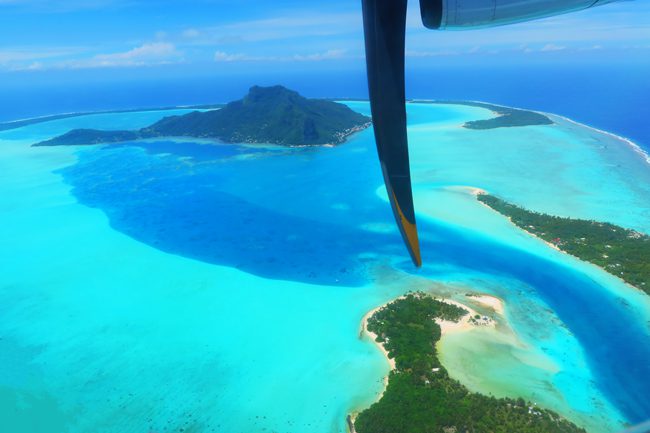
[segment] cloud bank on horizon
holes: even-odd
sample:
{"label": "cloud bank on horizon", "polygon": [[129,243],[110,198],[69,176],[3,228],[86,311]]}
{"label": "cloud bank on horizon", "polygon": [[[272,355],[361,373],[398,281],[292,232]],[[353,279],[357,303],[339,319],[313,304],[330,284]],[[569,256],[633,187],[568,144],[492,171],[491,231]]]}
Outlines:
{"label": "cloud bank on horizon", "polygon": [[[253,64],[272,64],[275,69],[290,68],[309,63],[327,63],[342,67],[363,62],[363,46],[360,2],[346,0],[306,3],[293,0],[279,0],[271,3],[261,0],[198,0],[191,2],[160,0],[154,3],[141,0],[0,0],[0,71],[25,72],[43,70],[72,70],[102,68],[159,67],[167,65],[247,68]],[[407,56],[410,64],[419,65],[475,61],[479,57],[487,62],[576,61],[642,61],[650,57],[650,1],[625,1],[568,15],[500,28],[460,32],[437,32],[424,29],[420,22],[417,1],[412,1],[409,10]]]}

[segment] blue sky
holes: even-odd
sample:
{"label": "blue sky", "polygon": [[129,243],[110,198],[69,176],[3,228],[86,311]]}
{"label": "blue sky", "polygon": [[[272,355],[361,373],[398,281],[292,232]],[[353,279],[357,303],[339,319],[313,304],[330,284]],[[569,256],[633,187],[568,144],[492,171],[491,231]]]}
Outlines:
{"label": "blue sky", "polygon": [[[114,73],[137,68],[157,74],[161,69],[178,72],[201,69],[238,72],[252,69],[293,70],[304,68],[342,68],[363,64],[363,46],[359,0],[334,0],[309,2],[289,0],[201,0],[187,1],[165,0],[0,0],[0,71],[27,74],[37,71],[65,71],[73,76],[75,71],[105,69]],[[425,30],[420,23],[416,1],[412,0],[409,12],[407,54],[410,66],[483,62],[488,63],[564,61],[643,61],[650,57],[650,2],[646,0],[626,1],[563,16],[500,28],[465,32],[438,32]]]}

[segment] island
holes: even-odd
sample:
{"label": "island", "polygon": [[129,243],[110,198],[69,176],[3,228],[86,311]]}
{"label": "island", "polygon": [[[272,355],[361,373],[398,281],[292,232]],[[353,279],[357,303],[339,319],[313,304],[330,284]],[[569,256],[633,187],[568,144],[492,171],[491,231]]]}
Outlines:
{"label": "island", "polygon": [[468,311],[459,306],[436,299],[422,292],[407,294],[375,311],[367,321],[367,330],[383,348],[388,357],[394,360],[386,389],[378,401],[354,417],[348,417],[350,430],[357,433],[396,433],[429,432],[452,433],[475,432],[528,433],[585,433],[585,430],[566,420],[554,412],[537,406],[522,399],[498,398],[471,392],[459,382],[450,377],[437,357],[436,344],[441,337],[441,328],[437,320],[457,322],[467,315]]}
{"label": "island", "polygon": [[596,265],[650,295],[650,236],[636,231],[627,229],[610,223],[561,217],[531,211],[507,202],[490,194],[481,193],[477,195],[478,200],[507,217],[517,226],[533,235],[542,239],[554,247],[578,258]]}
{"label": "island", "polygon": [[494,118],[466,122],[463,127],[468,129],[481,130],[493,129],[507,127],[517,127],[543,125],[551,125],[555,123],[547,116],[541,113],[533,111],[503,106],[481,102],[467,101],[435,101],[435,103],[442,104],[464,105],[469,106],[483,108],[490,110],[496,114]]}
{"label": "island", "polygon": [[166,117],[150,126],[135,131],[104,131],[89,129],[77,129],[49,140],[34,144],[34,146],[88,145],[114,143],[161,137],[188,137],[206,139],[214,139],[227,143],[258,143],[284,145],[288,146],[338,144],[342,143],[352,134],[368,127],[371,121],[368,117],[354,111],[345,105],[328,100],[308,99],[291,90],[281,86],[264,87],[254,86],[243,99],[231,102],[220,109],[205,111],[196,111],[183,115]]}

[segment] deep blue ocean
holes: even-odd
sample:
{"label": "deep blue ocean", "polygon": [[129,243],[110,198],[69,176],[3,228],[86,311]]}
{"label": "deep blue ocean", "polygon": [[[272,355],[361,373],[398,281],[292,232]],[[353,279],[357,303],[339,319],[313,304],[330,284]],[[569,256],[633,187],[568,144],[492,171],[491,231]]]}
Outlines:
{"label": "deep blue ocean", "polygon": [[[541,64],[444,66],[438,69],[407,68],[407,97],[417,99],[477,100],[550,112],[630,138],[646,149],[650,149],[650,78],[650,66],[644,62],[623,64],[604,62],[600,64]],[[0,121],[4,121],[67,112],[141,108],[227,102],[242,97],[252,85],[282,84],[310,97],[367,99],[365,72],[361,61],[358,68],[342,70],[281,72],[266,71],[263,75],[253,70],[248,74],[201,73],[188,77],[179,72],[158,74],[140,70],[114,77],[108,73],[81,72],[76,75],[56,71],[21,74],[5,74],[0,80]]]}

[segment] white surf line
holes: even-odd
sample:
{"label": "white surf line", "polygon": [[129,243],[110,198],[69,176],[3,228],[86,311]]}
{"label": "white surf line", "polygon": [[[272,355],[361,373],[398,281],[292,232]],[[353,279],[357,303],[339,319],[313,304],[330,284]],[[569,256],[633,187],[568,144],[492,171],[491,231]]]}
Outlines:
{"label": "white surf line", "polygon": [[[526,108],[510,106],[488,102],[475,100],[468,100],[466,101],[455,101],[457,105],[463,105],[462,102],[478,103],[501,107],[533,112],[544,115],[557,117],[574,124],[612,137],[624,142],[633,148],[633,150],[641,156],[650,165],[650,153],[634,142],[632,140],[622,136],[582,123],[558,114],[534,110]],[[407,102],[426,103],[436,104],[445,101],[436,100],[418,99],[414,99]],[[493,111],[485,107],[476,107],[479,108],[483,108],[489,111]]]}
{"label": "white surf line", "polygon": [[[73,117],[74,116],[87,116],[101,114],[122,114],[139,113],[163,111],[184,110],[190,109],[210,111],[220,109],[222,108],[197,108],[192,105],[179,105],[179,106],[156,108],[135,109],[90,111],[82,111],[68,112],[31,117],[13,120],[0,121],[0,125],[10,125],[15,123],[40,120],[63,116]],[[58,120],[64,120],[62,119],[52,119],[53,121]]]}
{"label": "white surf line", "polygon": [[650,153],[649,153],[639,145],[635,143],[631,140],[625,137],[612,133],[608,131],[602,130],[592,126],[576,121],[564,116],[552,113],[542,113],[551,116],[555,116],[569,122],[574,124],[609,136],[622,141],[632,147],[634,151],[640,155],[650,165]]}
{"label": "white surf line", "polygon": [[[9,125],[20,122],[31,121],[45,119],[56,116],[74,116],[86,114],[86,112],[65,112],[67,113],[51,114],[26,118],[14,120],[10,120],[2,122],[0,124]],[[87,112],[87,114],[93,114],[97,112]]]}
{"label": "white surf line", "polygon": [[[446,100],[426,99],[412,99],[407,101],[407,103],[429,103],[433,104],[456,105],[463,105],[467,106],[466,102],[467,103],[474,103],[503,108],[507,108],[525,111],[535,112],[541,114],[548,114],[542,112],[527,108],[511,106],[501,104],[478,100],[458,100],[450,101]],[[494,111],[489,108],[476,106],[472,108],[480,108],[489,111]]]}

